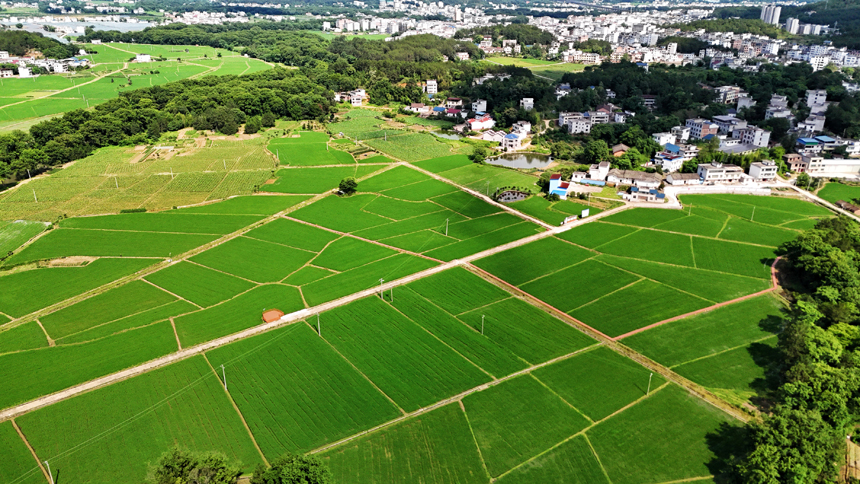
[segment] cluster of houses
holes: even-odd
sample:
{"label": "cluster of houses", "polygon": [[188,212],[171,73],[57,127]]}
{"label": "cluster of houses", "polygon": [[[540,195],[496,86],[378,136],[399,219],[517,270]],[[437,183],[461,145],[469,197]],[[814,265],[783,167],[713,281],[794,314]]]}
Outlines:
{"label": "cluster of houses", "polygon": [[[8,51],[0,51],[0,64],[14,64],[19,72],[17,77],[24,78],[38,77],[40,69],[34,68],[40,68],[53,73],[65,73],[77,67],[84,67],[89,65],[89,60],[84,58],[73,57],[65,59],[49,59],[41,58],[36,54],[24,56],[10,56]],[[15,77],[14,69],[0,69],[0,77],[7,78]],[[85,55],[85,51],[81,50],[81,55]]]}
{"label": "cluster of houses", "polygon": [[[671,173],[665,176],[659,173],[651,173],[640,171],[612,169],[609,161],[591,165],[587,172],[573,172],[568,180],[564,180],[560,174],[551,175],[548,193],[565,200],[570,194],[587,191],[583,186],[630,186],[623,194],[624,199],[635,202],[664,203],[665,195],[660,192],[661,186],[744,184],[773,182],[777,178],[778,166],[772,159],[751,163],[747,174],[740,166],[716,162],[699,164],[696,173]],[[618,151],[615,146],[612,151]]]}

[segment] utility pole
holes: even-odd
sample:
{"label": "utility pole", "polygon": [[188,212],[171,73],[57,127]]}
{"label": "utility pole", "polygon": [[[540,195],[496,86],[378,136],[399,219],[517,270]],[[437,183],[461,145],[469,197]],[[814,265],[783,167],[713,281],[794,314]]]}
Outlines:
{"label": "utility pole", "polygon": [[379,280],[380,286],[380,296],[384,301],[384,291],[382,287],[383,283],[384,283],[384,279],[380,278]]}
{"label": "utility pole", "polygon": [[317,317],[318,335],[321,337],[320,321],[319,314],[320,313],[317,313]]}
{"label": "utility pole", "polygon": [[450,219],[446,218],[446,226],[445,235],[448,236],[448,230],[449,220]]}
{"label": "utility pole", "polygon": [[55,484],[53,476],[51,472],[49,464],[47,460],[44,461],[44,462],[47,468],[48,472],[51,482],[51,484]]}
{"label": "utility pole", "polygon": [[754,217],[755,207],[754,205],[752,212],[750,221],[752,222]]}
{"label": "utility pole", "polygon": [[650,388],[653,375],[653,373],[650,373],[649,378],[648,388],[646,394],[647,395],[651,394],[650,393]]}
{"label": "utility pole", "polygon": [[38,200],[36,196],[35,190],[33,188],[33,193],[35,202],[38,203]]}
{"label": "utility pole", "polygon": [[116,176],[115,178],[115,185],[118,190],[118,180]]}
{"label": "utility pole", "polygon": [[221,365],[223,380],[224,378],[224,386],[226,392],[227,390],[227,383],[225,369],[224,365],[223,364]]}
{"label": "utility pole", "polygon": [[391,302],[393,303],[394,299],[393,301],[393,285],[390,289],[390,294]]}
{"label": "utility pole", "polygon": [[482,315],[481,332],[482,336],[484,333],[484,325],[485,315]]}
{"label": "utility pole", "polygon": [[227,170],[226,165],[226,160],[224,159],[223,161],[222,159],[225,171]]}
{"label": "utility pole", "polygon": [[31,177],[30,171],[31,170],[27,169],[28,177],[29,180]]}
{"label": "utility pole", "polygon": [[172,168],[171,166],[170,171],[172,181],[174,179],[174,175],[172,169]]}

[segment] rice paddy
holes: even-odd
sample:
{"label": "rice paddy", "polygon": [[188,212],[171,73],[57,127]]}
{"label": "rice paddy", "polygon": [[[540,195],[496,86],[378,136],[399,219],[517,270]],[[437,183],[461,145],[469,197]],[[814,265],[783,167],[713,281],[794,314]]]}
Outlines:
{"label": "rice paddy", "polygon": [[[711,479],[711,460],[733,444],[715,436],[735,422],[725,413],[584,333],[583,324],[739,406],[773,390],[768,376],[783,306],[770,294],[738,300],[771,289],[770,266],[776,247],[828,213],[791,199],[719,195],[690,197],[686,211],[632,209],[471,262],[466,260],[383,293],[337,303],[325,311],[296,313],[280,327],[15,418],[40,460],[47,460],[75,482],[137,482],[145,477],[148,465],[173,446],[220,452],[247,471],[286,452],[319,452],[339,483],[385,482],[628,483]],[[0,407],[8,407],[262,324],[262,312],[272,309],[295,313],[543,231],[538,225],[408,166],[359,165],[347,152],[334,149],[327,134],[304,132],[297,137],[273,139],[269,145],[283,165],[269,191],[288,195],[254,195],[164,212],[68,218],[21,251],[18,247],[43,231],[44,224],[0,229],[15,252],[4,267],[20,267],[0,277],[8,291],[0,293],[0,380],[5,381]],[[417,165],[474,189],[533,181],[530,175],[465,163],[444,143],[432,141],[448,150],[449,157],[430,156]],[[0,443],[14,452],[0,464],[0,479],[44,480],[16,432],[0,423]],[[201,157],[158,188],[157,197],[171,192],[215,194],[224,179],[208,175],[195,181],[195,168]],[[509,207],[553,223],[586,207],[571,201],[560,207],[535,203]],[[343,197],[329,193],[345,175],[360,177],[357,195]],[[42,261],[81,257],[80,267],[57,267]],[[66,300],[61,308],[34,317],[33,313]],[[698,314],[690,314],[726,301],[729,305]],[[79,180],[74,190],[99,190]],[[421,146],[410,157],[423,158],[429,148]],[[58,204],[73,200],[60,192],[55,197]],[[132,177],[150,169],[131,167]]]}

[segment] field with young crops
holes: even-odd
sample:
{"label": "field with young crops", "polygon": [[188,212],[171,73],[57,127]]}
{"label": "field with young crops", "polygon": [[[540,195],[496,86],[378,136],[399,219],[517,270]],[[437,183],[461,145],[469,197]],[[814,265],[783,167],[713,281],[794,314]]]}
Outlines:
{"label": "field with young crops", "polygon": [[237,332],[263,323],[262,314],[269,309],[278,309],[287,314],[305,308],[300,294],[297,288],[275,284],[273,285],[262,285],[217,305],[189,314],[174,319],[178,337],[183,347],[188,347]]}
{"label": "field with young crops", "polygon": [[856,186],[848,185],[836,182],[827,183],[826,185],[817,192],[818,196],[832,203],[843,201],[850,203],[854,203],[854,200],[860,198],[860,186]]}
{"label": "field with young crops", "polygon": [[366,166],[325,167],[319,168],[298,168],[282,169],[277,172],[277,181],[262,188],[265,192],[304,194],[311,194],[322,193],[337,188],[340,181],[345,178],[350,177],[360,178],[378,170],[383,167],[370,165]]}
{"label": "field with young crops", "polygon": [[0,332],[0,354],[17,351],[39,348],[48,346],[48,342],[44,333],[35,320]]}
{"label": "field with young crops", "polygon": [[246,140],[227,140],[207,143],[206,146],[182,145],[172,155],[126,147],[104,148],[51,175],[37,178],[24,185],[0,193],[0,220],[14,220],[19,219],[51,221],[67,216],[117,213],[121,210],[146,208],[150,211],[162,210],[240,195],[251,195],[255,187],[263,185],[271,176],[273,161],[265,152],[265,137]]}
{"label": "field with young crops", "polygon": [[414,162],[451,155],[453,153],[449,144],[430,134],[416,133],[401,134],[368,140],[365,144],[395,159],[410,162]]}
{"label": "field with young crops", "polygon": [[500,209],[453,187],[405,166],[399,166],[371,177],[359,183],[358,194],[350,197],[328,197],[292,213],[292,217],[335,230],[352,233],[358,236],[378,241],[441,260],[451,260],[534,234],[537,226],[510,214],[500,213]]}
{"label": "field with young crops", "polygon": [[314,253],[289,247],[283,245],[245,237],[237,237],[191,258],[193,262],[239,277],[262,283],[279,281],[314,258]]}
{"label": "field with young crops", "polygon": [[588,426],[589,422],[585,417],[533,377],[524,375],[463,398],[463,404],[476,440],[490,475],[496,477],[526,460],[539,454]]}
{"label": "field with young crops", "polygon": [[331,469],[336,483],[421,482],[427,484],[485,484],[489,478],[483,465],[465,415],[455,402],[418,417],[397,424],[383,431],[364,436],[349,443],[323,453],[322,457]]}
{"label": "field with young crops", "polygon": [[166,292],[142,281],[133,281],[128,284],[124,285],[39,318],[49,336],[55,340],[97,326],[174,302],[177,298]]}
{"label": "field with young crops", "polygon": [[217,378],[201,355],[170,366],[59,403],[21,417],[17,421],[41,460],[48,460],[54,472],[58,471],[71,482],[143,482],[150,468],[162,455],[177,446],[195,452],[219,452],[248,473],[263,461]]}
{"label": "field with young crops", "polygon": [[377,298],[368,298],[321,314],[321,326],[323,338],[373,382],[401,408],[407,411],[412,411],[486,382],[490,380],[489,376],[451,349],[447,347],[414,323]]}
{"label": "field with young crops", "polygon": [[717,432],[720,426],[730,422],[730,418],[716,408],[691,396],[680,388],[671,385],[660,390],[637,404],[588,431],[587,435],[611,481],[616,484],[631,484],[645,482],[667,482],[709,476],[712,472],[707,465],[715,457],[716,453],[730,450],[734,442],[721,443],[718,438],[708,439],[708,435]]}
{"label": "field with young crops", "polygon": [[[81,267],[58,267],[34,269],[0,276],[0,283],[5,288],[0,293],[0,312],[15,317],[19,317],[85,292],[117,279],[134,273],[156,262],[149,259],[132,259],[99,259]],[[51,291],[43,291],[44,287],[52,287]]]}
{"label": "field with young crops", "polygon": [[10,252],[18,248],[26,242],[40,234],[48,228],[47,224],[40,222],[36,222],[20,220],[10,222],[4,222],[0,221],[0,258],[6,255]]}
{"label": "field with young crops", "polygon": [[524,484],[558,483],[579,484],[609,484],[610,482],[585,436],[578,436],[563,443],[557,447],[513,470],[501,478],[497,482],[507,484],[511,483]]}
{"label": "field with young crops", "polygon": [[146,277],[147,281],[174,294],[202,307],[207,307],[221,302],[254,287],[254,283],[189,262],[180,262]]}
{"label": "field with young crops", "polygon": [[113,257],[142,257],[165,258],[173,254],[179,254],[213,241],[219,236],[212,235],[122,231],[78,229],[61,229],[53,230],[5,261],[5,265],[9,266],[34,261],[74,256]]}
{"label": "field with young crops", "polygon": [[13,426],[11,421],[0,423],[0,448],[4,448],[4,456],[3,461],[0,465],[0,479],[4,482],[12,482],[24,484],[41,484],[45,483],[45,477],[23,440]]}
{"label": "field with young crops", "polygon": [[[262,450],[269,460],[288,452],[307,452],[326,443],[357,433],[397,417],[400,413],[393,404],[309,327],[300,323],[268,334],[255,337],[209,352],[207,356],[215,368],[224,364],[229,375],[230,391]],[[260,391],[260,382],[265,382],[265,392]]]}
{"label": "field with young crops", "polygon": [[301,132],[298,137],[275,138],[270,141],[267,148],[279,161],[281,165],[298,166],[303,167],[329,165],[347,165],[357,163],[349,153],[328,147],[329,138],[327,134],[316,132]]}
{"label": "field with young crops", "polygon": [[0,407],[4,408],[118,371],[159,357],[177,350],[176,340],[169,323],[165,322],[83,344],[61,345],[0,355],[0,379],[3,383],[4,391],[0,397]]}

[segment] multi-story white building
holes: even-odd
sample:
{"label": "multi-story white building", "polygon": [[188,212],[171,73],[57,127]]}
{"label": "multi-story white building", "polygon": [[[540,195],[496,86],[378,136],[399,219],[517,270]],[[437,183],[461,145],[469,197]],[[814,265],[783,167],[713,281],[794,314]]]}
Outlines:
{"label": "multi-story white building", "polygon": [[806,90],[806,104],[810,107],[822,105],[826,104],[827,100],[827,94],[826,90]]}
{"label": "multi-story white building", "polygon": [[433,95],[438,94],[438,85],[436,80],[427,80],[426,83],[426,93],[429,95]]}
{"label": "multi-story white building", "polygon": [[528,111],[533,109],[534,107],[534,99],[532,98],[522,98],[520,102],[520,107],[525,110]]}
{"label": "multi-story white building", "polygon": [[486,112],[487,110],[487,101],[482,99],[479,99],[472,102],[472,111],[475,112]]}
{"label": "multi-story white building", "polygon": [[750,145],[761,148],[766,148],[768,145],[771,132],[757,127],[746,127],[748,128],[734,130],[732,134],[734,139],[739,139],[742,144]]}
{"label": "multi-story white building", "polygon": [[775,163],[771,160],[763,160],[760,162],[754,162],[750,164],[749,173],[750,176],[757,181],[771,181],[776,178],[778,169]]}
{"label": "multi-story white building", "polygon": [[730,164],[724,164],[716,162],[705,164],[699,164],[697,170],[699,176],[703,183],[735,183],[739,181],[744,173],[742,169],[738,166]]}
{"label": "multi-story white building", "polygon": [[774,25],[778,25],[781,12],[781,7],[776,5],[767,5],[762,8],[762,12],[760,17],[763,22]]}

